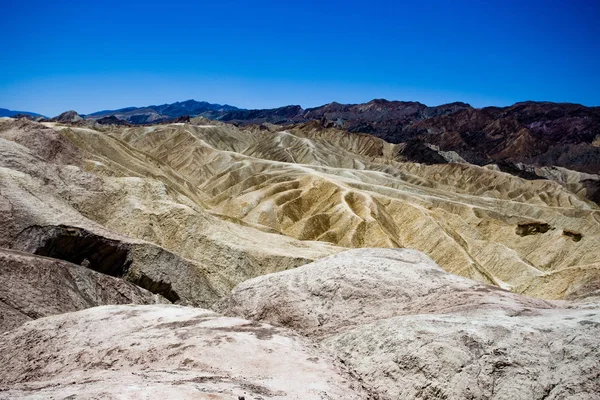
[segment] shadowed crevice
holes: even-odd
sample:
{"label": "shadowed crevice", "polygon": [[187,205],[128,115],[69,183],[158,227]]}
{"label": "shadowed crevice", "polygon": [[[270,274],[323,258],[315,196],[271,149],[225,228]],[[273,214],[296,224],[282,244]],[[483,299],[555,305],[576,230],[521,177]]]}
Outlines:
{"label": "shadowed crevice", "polygon": [[24,239],[28,245],[26,250],[37,255],[58,259],[81,265],[101,273],[117,277],[122,277],[126,275],[132,262],[129,257],[130,246],[121,242],[100,236],[80,228],[60,225],[56,226],[31,226],[19,235],[20,243]]}
{"label": "shadowed crevice", "polygon": [[160,280],[158,281],[153,279],[142,273],[138,275],[134,276],[129,276],[128,279],[131,282],[153,293],[159,294],[161,295],[173,303],[174,303],[180,300],[180,296],[172,289],[171,283],[165,282]]}
{"label": "shadowed crevice", "polygon": [[100,236],[81,228],[63,225],[53,226],[42,226],[37,225],[29,227],[20,233],[16,241],[18,249],[41,256],[68,261],[107,275],[122,278],[153,293],[161,295],[173,303],[179,301],[180,297],[172,287],[171,283],[152,278],[141,272],[131,273],[129,271],[133,261],[132,249],[135,244],[126,243]]}

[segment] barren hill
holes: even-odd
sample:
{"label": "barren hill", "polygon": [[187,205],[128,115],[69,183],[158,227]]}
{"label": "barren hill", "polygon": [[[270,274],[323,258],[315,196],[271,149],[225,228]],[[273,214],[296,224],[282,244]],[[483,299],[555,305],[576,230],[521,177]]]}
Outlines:
{"label": "barren hill", "polygon": [[521,102],[508,107],[488,107],[477,109],[467,104],[458,102],[432,107],[416,102],[391,101],[378,99],[362,104],[346,104],[332,103],[319,107],[304,110],[299,107],[286,107],[270,110],[246,110],[225,112],[212,117],[221,120],[243,125],[267,122],[283,124],[290,124],[315,120],[325,125],[358,133],[368,133],[392,143],[416,141],[438,145],[443,151],[456,151],[467,161],[480,165],[502,162],[531,164],[537,166],[559,166],[578,171],[596,174],[600,171],[600,148],[598,142],[600,135],[600,107],[587,107],[577,104],[542,102]]}
{"label": "barren hill", "polygon": [[266,124],[241,127],[196,117],[186,122],[138,126],[81,121],[74,112],[56,121],[39,123],[24,119],[0,118],[0,279],[6,288],[0,294],[0,398],[149,398],[156,395],[183,398],[381,399],[512,398],[589,398],[598,392],[600,263],[600,210],[588,181],[598,182],[598,176],[562,168],[519,166],[511,175],[502,164],[472,165],[459,154],[425,142],[389,143],[372,135],[352,133],[315,121],[286,126]]}
{"label": "barren hill", "polygon": [[[411,247],[427,253],[446,270],[521,293],[550,299],[580,297],[597,289],[600,275],[600,209],[585,197],[585,187],[573,183],[571,188],[551,180],[526,180],[494,169],[459,163],[429,165],[404,162],[404,144],[390,144],[372,136],[348,133],[310,123],[289,128],[246,129],[196,118],[192,123],[133,127],[112,126],[93,128],[47,123],[5,120],[0,128],[3,149],[3,198],[8,211],[4,216],[3,246],[42,253],[43,244],[33,244],[41,236],[55,239],[67,235],[61,229],[34,231],[32,227],[74,227],[89,233],[68,233],[109,239],[127,251],[124,259],[141,269],[147,252],[166,251],[165,257],[179,257],[182,270],[198,282],[182,288],[173,271],[151,272],[130,268],[120,273],[149,288],[165,286],[177,293],[173,297],[206,306],[223,295],[236,284],[248,278],[299,265],[350,247]],[[67,254],[78,262],[83,256]]]}

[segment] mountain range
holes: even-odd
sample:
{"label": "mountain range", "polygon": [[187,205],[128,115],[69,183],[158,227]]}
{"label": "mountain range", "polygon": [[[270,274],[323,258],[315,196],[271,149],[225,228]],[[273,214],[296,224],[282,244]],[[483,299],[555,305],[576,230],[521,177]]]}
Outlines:
{"label": "mountain range", "polygon": [[[540,167],[562,167],[583,173],[596,174],[600,171],[600,107],[586,107],[578,104],[541,102],[523,102],[507,107],[472,108],[469,104],[458,102],[432,107],[416,102],[391,101],[377,99],[363,104],[346,104],[332,103],[319,107],[305,109],[296,105],[270,109],[245,110],[230,106],[190,100],[163,105],[99,111],[80,117],[87,121],[109,125],[165,123],[178,118],[183,122],[189,117],[203,117],[240,126],[271,124],[288,125],[316,121],[324,127],[330,127],[350,132],[373,135],[393,144],[405,143],[413,150],[433,145],[441,151],[458,153],[463,160],[476,165],[494,164],[503,170],[530,179],[546,179],[549,171],[534,170]],[[423,151],[414,151],[417,162],[440,163],[440,157],[429,152],[423,157]],[[78,120],[80,116],[70,111],[52,120],[64,122]],[[590,193],[600,191],[593,180],[588,182]]]}
{"label": "mountain range", "polygon": [[164,121],[183,116],[200,116],[204,114],[217,113],[222,113],[239,110],[238,108],[228,105],[213,104],[207,102],[191,100],[179,102],[168,104],[147,106],[145,107],[130,107],[114,110],[105,110],[92,113],[85,116],[86,119],[96,120],[113,116],[119,119],[133,124],[154,123]]}
{"label": "mountain range", "polygon": [[[597,366],[600,360],[600,176],[597,170],[597,109],[570,104],[522,103],[503,108],[475,109],[461,102],[432,108],[419,103],[377,100],[361,105],[331,104],[306,111],[295,105],[273,110],[224,110],[222,106],[185,102],[86,117],[70,110],[52,119],[0,118],[0,391],[0,398],[62,398],[365,399],[591,399],[600,392]],[[121,118],[130,118],[156,112],[156,121],[135,124]],[[212,119],[184,115],[189,109],[212,115]]]}
{"label": "mountain range", "polygon": [[0,109],[0,117],[12,117],[21,115],[25,116],[25,115],[33,117],[44,117],[43,115],[31,112],[25,111],[17,111],[1,108]]}

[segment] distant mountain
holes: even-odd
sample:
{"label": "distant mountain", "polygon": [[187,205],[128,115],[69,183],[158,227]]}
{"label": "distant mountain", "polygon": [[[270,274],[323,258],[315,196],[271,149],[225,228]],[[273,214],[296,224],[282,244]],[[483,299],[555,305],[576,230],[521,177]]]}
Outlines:
{"label": "distant mountain", "polygon": [[15,111],[7,109],[1,108],[0,109],[0,117],[10,117],[21,114],[22,115],[27,115],[35,117],[44,117],[43,115],[31,112],[23,111]]}
{"label": "distant mountain", "polygon": [[216,118],[222,121],[241,125],[265,123],[288,124],[317,120],[321,120],[327,124],[353,132],[368,133],[375,133],[380,132],[429,118],[453,113],[460,110],[472,108],[469,104],[458,102],[432,107],[427,106],[418,102],[390,101],[382,99],[376,99],[367,103],[357,104],[342,104],[334,102],[316,108],[303,109],[299,106],[287,106],[273,109],[259,110],[240,110],[226,112]]}
{"label": "distant mountain", "polygon": [[393,143],[420,142],[434,145],[443,151],[455,151],[469,162],[481,165],[493,163],[509,168],[516,162],[542,166],[560,166],[578,171],[596,174],[600,173],[600,107],[586,107],[578,104],[541,102],[523,102],[507,107],[488,107],[477,109],[465,103],[458,102],[432,107],[416,102],[391,101],[377,99],[363,104],[346,104],[332,103],[304,110],[299,105],[266,110],[239,110],[219,113],[212,118],[238,125],[269,123],[286,125],[316,120],[324,127],[333,127],[357,133],[367,133]]}
{"label": "distant mountain", "polygon": [[235,106],[208,103],[191,100],[169,104],[155,105],[140,107],[130,107],[114,110],[105,110],[93,113],[84,117],[87,119],[96,120],[113,116],[119,119],[133,124],[154,123],[165,121],[183,116],[213,116],[212,113],[222,113],[239,110]]}
{"label": "distant mountain", "polygon": [[[318,107],[303,109],[299,104],[270,109],[239,109],[235,107],[192,100],[162,105],[95,112],[84,118],[113,124],[119,121],[132,124],[160,123],[184,116],[198,116],[238,125],[259,125],[265,123],[288,125],[316,121],[323,127],[331,127],[356,133],[370,134],[391,143],[412,143],[410,148],[421,149],[424,144],[432,145],[444,152],[456,152],[467,161],[479,165],[496,164],[500,167],[514,172],[519,169],[518,163],[540,166],[557,166],[592,174],[600,173],[600,107],[587,107],[577,104],[541,102],[521,102],[508,107],[488,107],[477,109],[465,103],[457,102],[431,107],[418,102],[375,100],[360,104],[342,104],[334,102]],[[520,171],[523,176],[532,175],[526,171]]]}
{"label": "distant mountain", "polygon": [[71,110],[64,112],[57,116],[51,119],[50,121],[54,122],[69,123],[75,123],[81,121],[83,121],[83,117],[79,115],[76,111],[72,110]]}

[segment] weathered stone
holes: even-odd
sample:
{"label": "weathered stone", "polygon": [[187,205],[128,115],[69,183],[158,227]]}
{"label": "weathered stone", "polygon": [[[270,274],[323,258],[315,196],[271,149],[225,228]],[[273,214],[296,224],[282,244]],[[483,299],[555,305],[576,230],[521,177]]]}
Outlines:
{"label": "weathered stone", "polygon": [[103,306],[33,321],[0,337],[0,399],[47,399],[51,398],[104,399],[122,398],[131,399],[300,399],[366,399],[371,398],[358,380],[333,358],[303,338],[285,329],[241,319],[223,317],[208,310],[168,305],[148,306]]}
{"label": "weathered stone", "polygon": [[414,250],[358,249],[344,252],[292,270],[259,277],[240,284],[219,306],[225,313],[292,328],[317,340],[351,367],[384,399],[560,399],[564,398],[589,399],[600,392],[600,305],[536,300],[471,281],[445,272],[425,255]]}
{"label": "weathered stone", "polygon": [[93,271],[82,266],[58,260],[0,248],[0,316],[0,333],[16,328],[25,322],[51,315],[65,313],[105,304],[127,304],[132,303],[141,304],[168,303],[166,300],[126,281]]}

